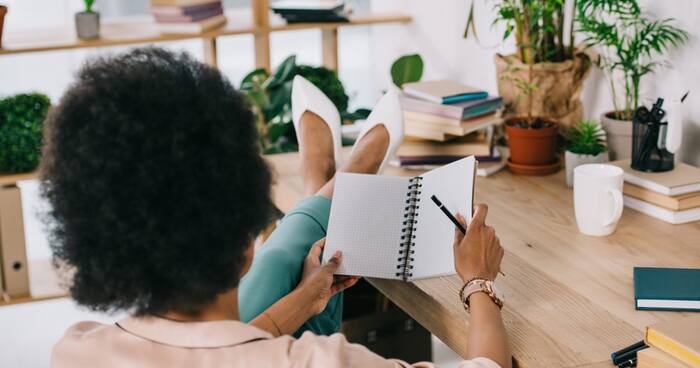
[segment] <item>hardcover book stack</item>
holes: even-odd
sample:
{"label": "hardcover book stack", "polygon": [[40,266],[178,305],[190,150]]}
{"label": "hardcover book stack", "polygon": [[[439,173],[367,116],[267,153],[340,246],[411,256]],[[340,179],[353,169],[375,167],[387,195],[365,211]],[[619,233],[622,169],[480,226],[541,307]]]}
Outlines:
{"label": "hardcover book stack", "polygon": [[681,224],[700,220],[700,168],[678,162],[672,171],[656,173],[643,172],[632,169],[630,165],[630,160],[621,160],[611,163],[624,170],[624,177],[625,183],[623,188],[624,202],[626,206],[672,224]]}
{"label": "hardcover book stack", "polygon": [[406,141],[399,149],[392,165],[406,168],[425,169],[446,164],[474,154],[479,162],[478,174],[484,176],[499,170],[505,161],[502,152],[492,146],[493,127],[503,122],[498,111],[502,104],[502,99],[497,96],[489,96],[487,92],[447,80],[438,80],[403,84],[402,104],[404,111]]}
{"label": "hardcover book stack", "polygon": [[223,13],[222,1],[218,0],[214,1],[210,0],[151,0],[151,12],[161,32],[173,34],[195,34],[219,27],[226,23],[226,18]]}

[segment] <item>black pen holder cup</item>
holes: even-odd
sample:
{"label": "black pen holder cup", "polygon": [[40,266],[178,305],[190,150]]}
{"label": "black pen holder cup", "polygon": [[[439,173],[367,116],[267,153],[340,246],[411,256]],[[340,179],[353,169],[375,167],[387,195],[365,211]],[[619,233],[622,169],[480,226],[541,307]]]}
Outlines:
{"label": "black pen holder cup", "polygon": [[633,120],[633,142],[631,164],[632,168],[639,171],[650,172],[662,172],[669,171],[674,169],[674,154],[668,151],[665,146],[667,123],[650,123]]}

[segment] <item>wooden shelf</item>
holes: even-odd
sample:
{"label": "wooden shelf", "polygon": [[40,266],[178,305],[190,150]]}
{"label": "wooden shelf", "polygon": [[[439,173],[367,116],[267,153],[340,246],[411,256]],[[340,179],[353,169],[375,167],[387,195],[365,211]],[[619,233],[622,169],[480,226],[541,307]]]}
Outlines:
{"label": "wooden shelf", "polygon": [[288,24],[281,22],[274,22],[266,26],[255,26],[251,21],[241,22],[237,19],[231,19],[226,26],[198,34],[169,34],[161,33],[150,17],[137,17],[115,21],[104,21],[101,27],[101,39],[85,41],[77,39],[74,29],[70,27],[40,29],[18,33],[10,33],[5,35],[4,46],[0,51],[0,55],[16,54],[114,46],[196,39],[212,39],[223,36],[250,34],[267,34],[274,32],[309,29],[332,30],[344,27],[393,23],[406,23],[412,21],[410,16],[399,14],[359,14],[351,17],[349,23],[314,23]]}
{"label": "wooden shelf", "polygon": [[38,172],[29,172],[27,173],[18,173],[8,174],[0,173],[0,187],[11,186],[15,185],[17,181],[25,180],[34,179],[38,178]]}

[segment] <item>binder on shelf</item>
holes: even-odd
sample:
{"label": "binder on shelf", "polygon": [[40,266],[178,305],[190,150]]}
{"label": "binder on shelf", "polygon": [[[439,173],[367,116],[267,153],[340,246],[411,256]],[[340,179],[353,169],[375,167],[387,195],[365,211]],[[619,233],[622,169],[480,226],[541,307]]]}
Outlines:
{"label": "binder on shelf", "polygon": [[14,185],[12,186],[0,187],[0,256],[2,268],[2,277],[4,293],[11,297],[29,296],[29,286],[28,269],[20,190]]}

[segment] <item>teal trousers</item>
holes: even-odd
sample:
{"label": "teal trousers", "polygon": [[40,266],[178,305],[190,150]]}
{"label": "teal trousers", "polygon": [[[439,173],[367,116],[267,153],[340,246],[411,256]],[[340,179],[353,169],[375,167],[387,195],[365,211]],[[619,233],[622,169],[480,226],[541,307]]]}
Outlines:
{"label": "teal trousers", "polygon": [[[250,322],[277,301],[291,292],[300,282],[304,261],[312,245],[318,240],[326,236],[331,204],[331,200],[321,196],[313,196],[303,200],[283,218],[276,229],[260,249],[255,253],[252,265],[248,273],[241,279],[239,287],[239,308],[241,321]],[[309,330],[318,335],[329,335],[339,331],[342,316],[343,304],[342,292],[331,298],[324,312],[307,321],[294,335],[298,337],[305,331]]]}

